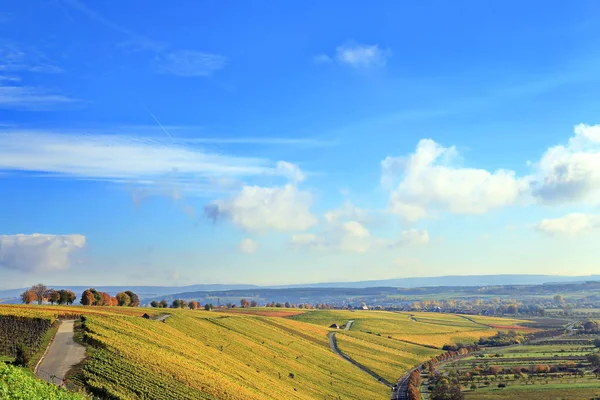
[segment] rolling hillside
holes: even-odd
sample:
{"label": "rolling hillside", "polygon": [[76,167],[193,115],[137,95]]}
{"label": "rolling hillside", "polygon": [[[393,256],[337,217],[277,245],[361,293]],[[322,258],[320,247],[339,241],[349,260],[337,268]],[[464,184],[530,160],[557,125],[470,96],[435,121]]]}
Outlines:
{"label": "rolling hillside", "polygon": [[250,316],[186,310],[164,310],[173,315],[165,323],[140,318],[144,311],[156,316],[160,311],[129,308],[26,306],[0,306],[0,314],[17,314],[46,315],[53,318],[62,313],[78,313],[86,316],[85,329],[86,341],[91,345],[88,349],[88,358],[82,371],[82,380],[96,393],[104,397],[123,399],[271,399],[279,398],[294,399],[356,399],[360,398],[386,399],[389,390],[330,351],[326,337],[327,329],[310,324],[276,317]]}

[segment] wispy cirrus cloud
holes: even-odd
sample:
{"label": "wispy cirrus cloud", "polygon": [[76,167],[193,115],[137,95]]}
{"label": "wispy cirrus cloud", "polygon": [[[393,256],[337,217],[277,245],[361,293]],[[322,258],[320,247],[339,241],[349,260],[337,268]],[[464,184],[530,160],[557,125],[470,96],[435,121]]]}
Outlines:
{"label": "wispy cirrus cloud", "polygon": [[206,76],[210,75],[214,72],[224,67],[226,63],[226,58],[221,55],[189,50],[180,50],[170,52],[160,58],[159,64],[159,68],[161,72],[183,77]]}
{"label": "wispy cirrus cloud", "polygon": [[77,102],[78,100],[63,94],[54,92],[40,86],[33,86],[23,82],[23,76],[40,73],[62,73],[63,69],[55,65],[41,52],[34,49],[25,49],[13,43],[2,43],[0,47],[0,108],[11,109],[47,110],[59,105]]}
{"label": "wispy cirrus cloud", "polygon": [[12,80],[0,79],[0,108],[17,109],[44,110],[55,108],[57,106],[77,102],[80,100],[61,94],[51,93],[42,88],[33,86],[21,85],[18,79]]}
{"label": "wispy cirrus cloud", "polygon": [[24,48],[16,43],[6,42],[0,45],[0,72],[7,73],[25,72],[40,73],[61,73],[65,71],[62,68],[56,65],[42,52],[33,48]]}
{"label": "wispy cirrus cloud", "polygon": [[275,162],[268,159],[225,155],[204,150],[200,147],[187,145],[164,139],[117,135],[76,135],[51,132],[6,130],[0,132],[0,170],[11,172],[27,172],[45,176],[106,181],[145,187],[151,191],[153,188],[175,186],[177,190],[190,193],[208,191],[217,187],[215,180],[223,179],[232,180],[254,177],[280,177],[292,180],[298,180],[298,170],[290,162]]}
{"label": "wispy cirrus cloud", "polygon": [[165,42],[153,39],[133,31],[105,17],[96,11],[90,8],[78,0],[63,0],[69,5],[93,20],[108,28],[121,34],[127,39],[119,45],[128,47],[132,46],[137,48],[155,53],[155,58],[157,65],[157,72],[169,74],[182,77],[204,77],[212,75],[212,73],[225,67],[227,59],[223,55],[190,49],[169,49],[169,45]]}
{"label": "wispy cirrus cloud", "polygon": [[63,1],[74,9],[82,13],[92,20],[97,22],[112,30],[120,33],[125,36],[128,40],[123,44],[139,47],[146,50],[159,51],[164,50],[167,45],[163,42],[151,39],[145,36],[132,31],[106,18],[102,15],[84,4],[78,0],[59,0],[59,3]]}

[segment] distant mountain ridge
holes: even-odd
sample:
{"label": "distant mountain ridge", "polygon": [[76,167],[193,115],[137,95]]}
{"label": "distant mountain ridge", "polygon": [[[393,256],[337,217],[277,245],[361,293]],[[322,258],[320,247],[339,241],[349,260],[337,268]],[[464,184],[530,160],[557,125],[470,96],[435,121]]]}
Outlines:
{"label": "distant mountain ridge", "polygon": [[[589,281],[600,281],[600,275],[573,276],[557,275],[502,274],[500,275],[455,275],[432,277],[414,277],[391,279],[348,282],[331,282],[283,285],[265,285],[265,286],[245,284],[198,284],[183,286],[139,286],[129,285],[107,286],[68,286],[47,284],[48,288],[66,289],[74,291],[78,295],[86,289],[94,287],[98,290],[114,295],[120,291],[131,290],[137,293],[142,298],[154,298],[160,296],[166,296],[180,293],[222,291],[257,289],[314,288],[345,288],[354,289],[385,287],[410,288],[444,286],[448,287],[469,286],[527,285],[553,284],[560,283],[575,283]],[[13,303],[26,288],[0,290],[0,300]]]}

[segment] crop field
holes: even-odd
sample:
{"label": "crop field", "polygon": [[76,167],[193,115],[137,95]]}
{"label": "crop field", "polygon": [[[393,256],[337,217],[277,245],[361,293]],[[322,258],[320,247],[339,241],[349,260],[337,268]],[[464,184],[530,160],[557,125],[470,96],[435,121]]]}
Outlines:
{"label": "crop field", "polygon": [[[515,346],[489,348],[477,354],[442,366],[440,372],[461,383],[467,400],[486,400],[510,398],[529,399],[588,399],[600,396],[600,380],[594,372],[595,366],[588,361],[588,355],[599,353],[592,344],[580,342],[578,336],[565,336],[546,339],[542,342]],[[426,379],[421,390],[426,391],[427,381]]]}
{"label": "crop field", "polygon": [[442,353],[442,351],[387,338],[371,334],[360,332],[345,331],[337,334],[337,342],[340,349],[346,354],[355,360],[364,365],[389,381],[394,382],[406,371],[438,354]]}
{"label": "crop field", "polygon": [[418,312],[414,313],[400,313],[375,311],[316,310],[292,317],[297,320],[328,327],[333,323],[343,325],[349,320],[354,320],[351,331],[357,331],[368,332],[403,341],[410,343],[439,348],[445,345],[459,342],[466,343],[474,343],[481,337],[493,336],[498,330],[485,324],[502,324],[506,326],[514,325],[525,321],[510,319],[478,317],[476,322],[472,318],[459,315]]}
{"label": "crop field", "polygon": [[262,307],[258,308],[236,308],[226,309],[222,312],[237,314],[262,316],[277,317],[290,317],[296,315],[303,314],[305,311],[297,309],[273,308],[265,308]]}
{"label": "crop field", "polygon": [[[101,396],[122,399],[267,399],[283,398],[288,399],[387,399],[390,390],[333,353],[328,346],[326,328],[290,319],[230,313],[168,309],[156,310],[116,307],[0,306],[0,314],[33,315],[54,318],[63,313],[72,313],[86,316],[84,338],[90,345],[80,379]],[[173,315],[165,323],[140,318],[144,312],[154,315],[167,312]]]}

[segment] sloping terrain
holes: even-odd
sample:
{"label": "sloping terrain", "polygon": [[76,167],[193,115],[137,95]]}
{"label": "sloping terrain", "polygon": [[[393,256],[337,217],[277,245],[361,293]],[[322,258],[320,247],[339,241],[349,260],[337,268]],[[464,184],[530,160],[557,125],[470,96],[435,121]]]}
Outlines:
{"label": "sloping terrain", "polygon": [[[326,337],[327,329],[297,321],[274,317],[228,314],[195,310],[154,310],[114,307],[4,306],[0,306],[0,314],[18,313],[56,317],[62,313],[86,315],[84,340],[88,343],[87,360],[82,370],[82,380],[96,393],[105,398],[130,399],[334,399],[340,397],[346,399],[386,399],[389,394],[386,388],[330,351]],[[154,316],[160,312],[172,313],[172,317],[163,322],[141,318],[144,311]]]}

